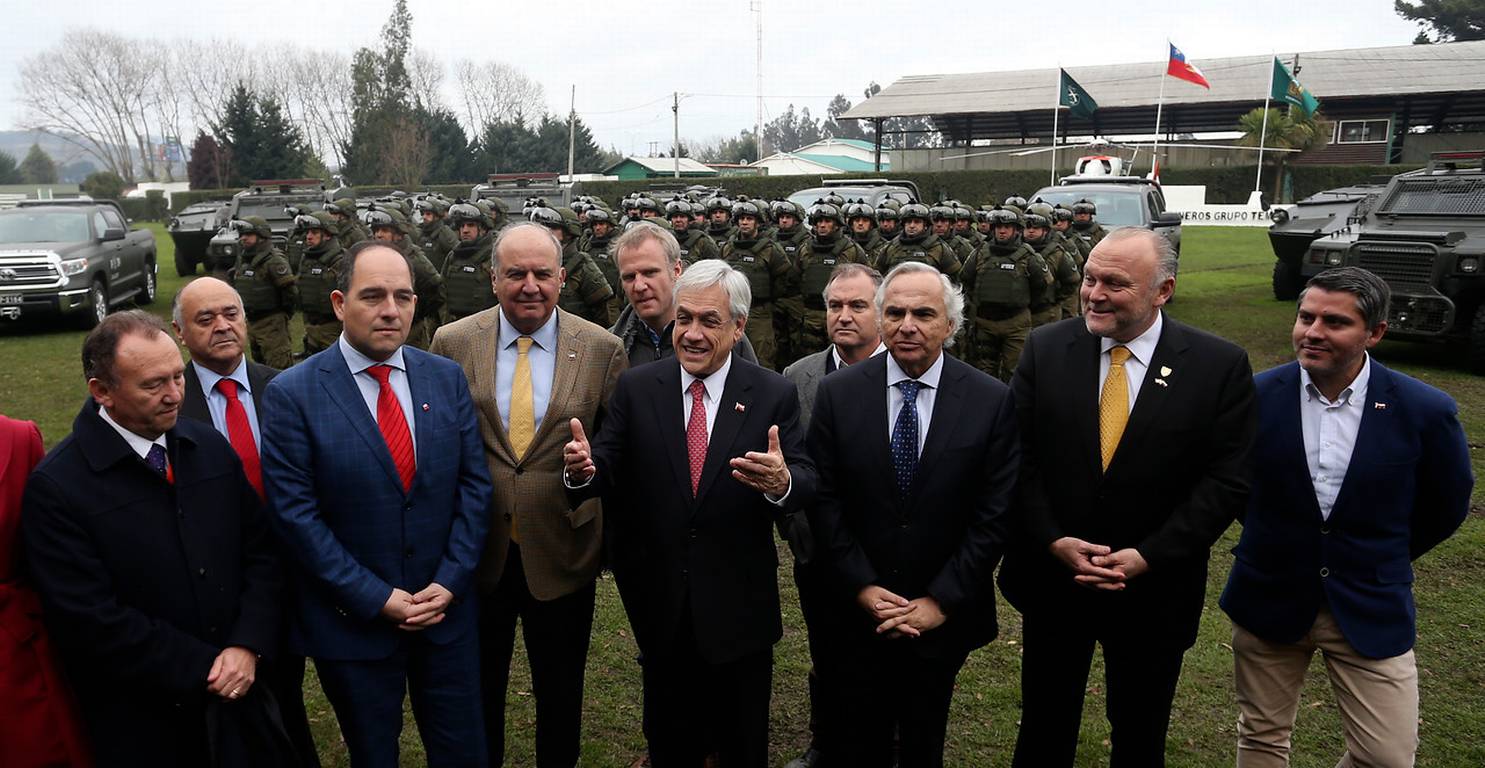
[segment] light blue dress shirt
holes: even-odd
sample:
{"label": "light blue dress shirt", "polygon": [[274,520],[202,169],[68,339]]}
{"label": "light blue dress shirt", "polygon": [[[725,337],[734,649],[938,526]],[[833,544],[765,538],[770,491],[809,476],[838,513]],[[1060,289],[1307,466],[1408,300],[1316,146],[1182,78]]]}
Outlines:
{"label": "light blue dress shirt", "polygon": [[1333,401],[1326,400],[1313,383],[1307,371],[1300,369],[1300,412],[1307,465],[1323,520],[1328,520],[1349,467],[1367,399],[1370,369],[1370,359],[1368,354],[1357,376]]}
{"label": "light blue dress shirt", "polygon": [[260,454],[262,444],[255,404],[248,378],[246,357],[244,356],[232,373],[224,377],[198,364],[192,365],[203,391],[214,428],[226,438],[228,432],[226,419],[227,405],[227,397],[216,389],[217,383],[224,378],[234,381],[238,386],[238,398],[245,410],[254,438],[254,444],[259,447]]}
{"label": "light blue dress shirt", "polygon": [[[915,401],[918,414],[918,453],[921,457],[931,423],[933,410],[944,364],[944,356],[941,352],[938,358],[923,375],[915,379],[923,385],[917,394]],[[901,390],[897,385],[901,381],[913,379],[898,364],[894,357],[888,352],[887,362],[887,381],[889,404],[887,416],[887,438],[890,443],[896,422],[905,400]]]}
{"label": "light blue dress shirt", "polygon": [[[558,313],[553,311],[547,322],[530,335],[534,341],[528,353],[532,382],[534,431],[540,429],[549,401],[555,373],[558,332]],[[510,424],[510,407],[514,375],[519,356],[517,341],[523,334],[512,325],[501,310],[499,314],[499,332],[495,376],[497,404],[502,422],[508,432]]]}
{"label": "light blue dress shirt", "polygon": [[414,409],[401,346],[389,358],[379,363],[363,355],[347,342],[343,334],[338,340],[339,347],[356,384],[370,413],[373,423],[377,420],[377,406],[380,393],[380,383],[367,369],[379,364],[389,365],[393,370],[389,378],[389,383],[403,410],[413,442],[415,458],[418,450],[417,446]]}

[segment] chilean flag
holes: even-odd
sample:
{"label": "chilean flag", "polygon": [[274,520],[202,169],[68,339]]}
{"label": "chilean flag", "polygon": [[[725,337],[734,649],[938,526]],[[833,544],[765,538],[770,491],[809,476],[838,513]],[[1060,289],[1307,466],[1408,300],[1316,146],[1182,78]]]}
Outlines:
{"label": "chilean flag", "polygon": [[1167,75],[1196,84],[1210,90],[1210,85],[1200,70],[1194,65],[1188,62],[1182,52],[1172,44],[1168,44],[1170,51],[1167,71]]}

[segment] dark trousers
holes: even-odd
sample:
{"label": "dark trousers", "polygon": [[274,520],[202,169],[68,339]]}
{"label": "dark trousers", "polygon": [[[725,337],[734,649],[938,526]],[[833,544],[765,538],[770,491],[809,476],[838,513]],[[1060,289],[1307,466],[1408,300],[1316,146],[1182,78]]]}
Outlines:
{"label": "dark trousers", "polygon": [[716,753],[723,768],[766,768],[768,764],[769,711],[773,663],[771,647],[719,665],[706,662],[698,655],[688,616],[681,623],[685,629],[671,652],[662,657],[646,654],[641,658],[644,702],[643,722],[652,768],[700,768],[710,753]]}
{"label": "dark trousers", "polygon": [[481,687],[484,704],[484,725],[492,766],[504,765],[505,706],[518,617],[520,621],[531,671],[536,709],[536,765],[540,768],[572,768],[579,759],[584,679],[595,601],[595,581],[567,596],[548,601],[536,600],[529,591],[518,546],[512,542],[497,591],[482,600],[480,618]]}
{"label": "dark trousers", "polygon": [[811,663],[808,679],[810,746],[828,757],[840,750],[842,728],[841,717],[844,705],[839,696],[838,674],[833,673],[830,665],[839,663],[838,647],[832,642],[831,632],[838,619],[833,612],[832,597],[819,563],[802,566],[795,564],[794,575],[807,634]]}
{"label": "dark trousers", "polygon": [[[839,762],[834,754],[826,754],[832,765],[892,768],[942,768],[949,707],[955,680],[967,657],[960,652],[937,658],[924,658],[915,651],[913,639],[872,636],[846,638],[834,648],[841,663],[830,671],[837,674],[842,728]],[[898,753],[894,756],[894,734]]]}
{"label": "dark trousers", "polygon": [[320,764],[309,725],[303,697],[303,679],[305,671],[305,657],[287,654],[259,666],[259,681],[268,687],[277,703],[285,730],[303,768],[319,768]]}
{"label": "dark trousers", "polygon": [[439,646],[410,631],[394,654],[386,659],[367,661],[314,660],[323,689],[336,714],[353,766],[360,768],[398,768],[398,743],[402,728],[404,694],[410,694],[414,714],[430,768],[462,767],[483,768],[487,761],[478,677],[479,665],[477,634],[473,628],[457,641]]}
{"label": "dark trousers", "polygon": [[1095,642],[1102,646],[1105,665],[1106,710],[1111,729],[1111,768],[1159,768],[1165,765],[1165,744],[1173,698],[1186,648],[1147,642],[1147,638],[1131,637],[1129,627],[1076,615],[1035,613],[1024,616],[1024,648],[1022,662],[1022,707],[1021,724],[1012,765],[1018,768],[1055,768],[1074,765],[1085,693]]}

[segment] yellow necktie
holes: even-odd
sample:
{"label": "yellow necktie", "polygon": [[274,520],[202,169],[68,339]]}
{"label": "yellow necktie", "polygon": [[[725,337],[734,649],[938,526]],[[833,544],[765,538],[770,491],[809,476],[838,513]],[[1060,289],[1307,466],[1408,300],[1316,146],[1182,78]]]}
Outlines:
{"label": "yellow necktie", "polygon": [[529,352],[534,340],[528,336],[522,336],[517,339],[518,356],[512,383],[508,432],[515,457],[518,461],[523,458],[533,439],[535,430],[533,391]]}
{"label": "yellow necktie", "polygon": [[1099,422],[1102,468],[1107,470],[1118,446],[1129,417],[1129,394],[1124,365],[1131,353],[1127,347],[1120,345],[1110,349],[1111,364],[1103,386],[1099,404]]}

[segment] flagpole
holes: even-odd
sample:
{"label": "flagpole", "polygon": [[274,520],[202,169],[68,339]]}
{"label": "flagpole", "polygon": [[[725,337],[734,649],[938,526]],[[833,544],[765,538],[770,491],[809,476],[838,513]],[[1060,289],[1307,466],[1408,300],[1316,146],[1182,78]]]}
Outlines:
{"label": "flagpole", "polygon": [[[1163,95],[1165,82],[1168,72],[1162,72],[1160,76],[1160,86],[1157,104],[1157,116],[1154,140],[1152,148],[1152,175],[1158,174],[1159,156],[1158,151],[1161,121],[1163,109]],[[1171,45],[1167,39],[1167,70],[1169,69],[1170,51]]]}
{"label": "flagpole", "polygon": [[1261,192],[1261,178],[1264,149],[1264,144],[1266,137],[1266,128],[1274,79],[1274,61],[1276,61],[1276,55],[1271,55],[1269,84],[1265,94],[1263,117],[1260,135],[1260,142],[1254,191]]}
{"label": "flagpole", "polygon": [[1059,70],[1057,88],[1054,100],[1054,113],[1051,139],[1052,143],[1051,161],[1051,176],[1050,185],[1056,185],[1057,135],[1061,96],[1063,87],[1063,72],[1059,63]]}

